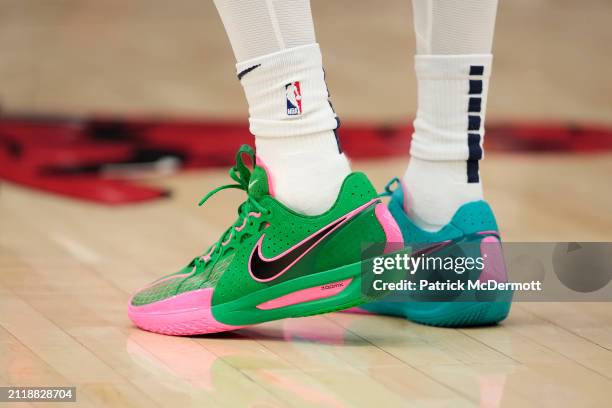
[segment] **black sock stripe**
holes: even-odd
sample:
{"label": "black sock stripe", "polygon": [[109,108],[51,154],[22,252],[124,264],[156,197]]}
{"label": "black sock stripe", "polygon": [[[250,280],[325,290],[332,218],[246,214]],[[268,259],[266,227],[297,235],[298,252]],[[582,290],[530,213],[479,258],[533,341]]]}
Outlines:
{"label": "black sock stripe", "polygon": [[470,113],[479,113],[481,112],[482,104],[482,99],[479,97],[471,97],[469,98],[468,111]]}
{"label": "black sock stripe", "polygon": [[468,183],[479,183],[479,164],[478,160],[468,160],[467,163],[467,173]]}
{"label": "black sock stripe", "polygon": [[469,75],[472,76],[480,76],[484,74],[484,66],[480,65],[471,65],[470,68]]}
{"label": "black sock stripe", "polygon": [[472,95],[479,95],[482,93],[483,87],[483,81],[479,79],[475,80],[470,79],[472,80],[469,80],[469,94]]}
{"label": "black sock stripe", "polygon": [[469,115],[468,118],[468,130],[471,131],[476,131],[480,130],[481,120],[480,116],[473,115]]}
{"label": "black sock stripe", "polygon": [[343,149],[341,144],[338,132],[338,129],[336,128],[337,129],[333,129],[333,131],[336,141],[338,149],[338,153],[341,154],[343,153]]}
{"label": "black sock stripe", "polygon": [[341,124],[341,123],[340,119],[335,111],[335,110],[331,101],[331,95],[326,80],[326,73],[324,68],[323,67],[324,80],[326,87],[328,102],[335,116],[336,123],[336,127],[333,130],[333,131],[336,141],[339,153],[343,153],[343,149],[341,145],[340,140],[338,129],[340,128]]}
{"label": "black sock stripe", "polygon": [[[470,96],[468,102],[468,147],[467,174],[467,179],[468,183],[479,183],[479,160],[482,159],[483,153],[481,145],[481,137],[480,130],[482,120],[480,114],[482,111],[482,102],[483,80],[479,78],[469,79],[469,89],[468,94],[476,96]],[[469,75],[477,77],[484,75],[484,66],[480,65],[470,65]]]}
{"label": "black sock stripe", "polygon": [[478,160],[482,159],[482,149],[480,143],[481,138],[479,133],[468,133],[468,138],[469,160]]}

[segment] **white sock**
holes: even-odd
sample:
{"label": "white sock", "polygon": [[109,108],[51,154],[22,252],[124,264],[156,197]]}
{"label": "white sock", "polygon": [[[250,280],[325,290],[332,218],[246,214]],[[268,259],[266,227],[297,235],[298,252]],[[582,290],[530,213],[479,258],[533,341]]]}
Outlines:
{"label": "white sock", "polygon": [[294,210],[310,215],[321,214],[330,208],[336,200],[343,180],[351,172],[348,160],[340,150],[334,131],[338,125],[338,121],[329,101],[321,61],[321,55],[317,43],[278,52],[239,63],[237,67],[249,106],[250,130],[255,136],[257,155],[268,168],[274,184],[274,192],[277,199]]}
{"label": "white sock", "polygon": [[350,172],[349,163],[344,154],[339,154],[338,147],[334,137],[330,137],[328,131],[306,136],[270,138],[256,138],[257,160],[268,169],[275,198],[289,207],[304,214],[315,215],[323,213],[334,204],[344,179]]}
{"label": "white sock", "polygon": [[407,185],[405,198],[406,212],[415,223],[422,228],[429,231],[437,231],[451,220],[457,209],[463,204],[482,199],[482,183],[466,183],[465,177],[466,167],[466,162],[462,160],[458,161],[432,161],[420,159],[413,156],[406,171],[403,180]]}
{"label": "white sock", "polygon": [[310,4],[310,0],[213,0],[221,18],[237,61],[243,61],[269,54],[282,50],[315,43],[315,35]]}
{"label": "white sock", "polygon": [[483,157],[484,122],[492,58],[491,51],[497,0],[449,0],[443,1],[413,0],[418,55],[414,58],[418,89],[418,110],[414,125],[415,129],[410,152],[412,157],[402,180],[407,194],[407,212],[420,227],[432,231],[438,230],[448,223],[461,205],[482,199],[482,189],[479,172],[479,162]]}
{"label": "white sock", "polygon": [[249,107],[250,131],[254,134],[258,159],[266,166],[273,183],[275,197],[290,208],[303,214],[316,215],[327,211],[336,200],[342,183],[350,171],[349,163],[339,146],[335,131],[340,123],[329,101],[329,94],[325,81],[320,50],[315,41],[309,0],[280,1],[276,0],[215,0],[238,62],[236,66],[238,77],[244,89]]}

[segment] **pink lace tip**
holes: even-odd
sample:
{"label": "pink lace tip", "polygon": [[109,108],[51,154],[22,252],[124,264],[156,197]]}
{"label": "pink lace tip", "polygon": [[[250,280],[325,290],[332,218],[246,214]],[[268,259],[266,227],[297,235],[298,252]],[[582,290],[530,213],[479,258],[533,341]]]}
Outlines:
{"label": "pink lace tip", "polygon": [[235,230],[239,232],[240,231],[245,227],[246,223],[246,217],[243,221],[243,222],[239,227],[235,227]]}
{"label": "pink lace tip", "polygon": [[230,233],[230,234],[227,239],[228,240],[226,240],[222,242],[222,246],[225,246],[231,241],[232,237],[232,233]]}

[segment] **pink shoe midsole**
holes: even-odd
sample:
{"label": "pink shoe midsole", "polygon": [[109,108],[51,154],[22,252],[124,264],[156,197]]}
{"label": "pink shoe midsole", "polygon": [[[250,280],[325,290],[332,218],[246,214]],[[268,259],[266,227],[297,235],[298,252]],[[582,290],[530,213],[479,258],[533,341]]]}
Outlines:
{"label": "pink shoe midsole", "polygon": [[[214,288],[206,288],[180,294],[158,302],[140,306],[131,305],[131,299],[128,308],[128,316],[138,326],[150,331],[160,332],[172,331],[176,334],[194,334],[189,327],[189,322],[198,322],[198,327],[207,327],[202,333],[208,333],[239,329],[243,326],[227,325],[218,321],[212,314],[211,303]],[[185,326],[185,333],[181,333],[180,326]]]}
{"label": "pink shoe midsole", "polygon": [[331,297],[336,295],[343,291],[352,282],[352,278],[344,280],[301,290],[264,302],[257,306],[258,309],[265,310],[274,309],[325,298]]}
{"label": "pink shoe midsole", "polygon": [[[150,331],[162,333],[183,335],[211,333],[238,329],[245,326],[238,326],[228,325],[218,321],[212,314],[211,304],[214,288],[206,288],[180,294],[164,300],[141,306],[135,306],[130,302],[128,306],[128,316],[137,326]],[[261,310],[269,310],[336,296],[348,287],[352,280],[351,278],[340,281],[301,290],[264,302],[257,306]]]}

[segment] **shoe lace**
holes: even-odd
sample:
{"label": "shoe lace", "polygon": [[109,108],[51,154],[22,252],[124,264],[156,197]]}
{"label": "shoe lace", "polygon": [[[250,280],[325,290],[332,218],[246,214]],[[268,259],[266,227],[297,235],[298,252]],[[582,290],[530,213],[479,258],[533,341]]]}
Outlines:
{"label": "shoe lace", "polygon": [[229,175],[237,183],[222,185],[210,191],[199,201],[198,205],[202,206],[214,195],[222,190],[231,189],[238,189],[247,192],[247,198],[238,208],[238,216],[235,222],[222,233],[219,239],[206,250],[205,255],[192,259],[192,264],[196,267],[196,271],[200,271],[209,262],[214,262],[223,253],[225,248],[235,239],[241,226],[245,225],[247,220],[252,214],[261,217],[261,215],[269,215],[270,211],[265,208],[253,195],[249,193],[249,184],[252,173],[248,166],[244,163],[243,156],[250,157],[251,163],[255,164],[255,154],[252,148],[248,145],[242,145],[236,155],[236,164],[229,170]]}
{"label": "shoe lace", "polygon": [[392,196],[395,191],[400,187],[401,183],[400,179],[396,177],[392,179],[387,183],[385,187],[385,191],[382,192],[377,195],[381,198],[384,197]]}

